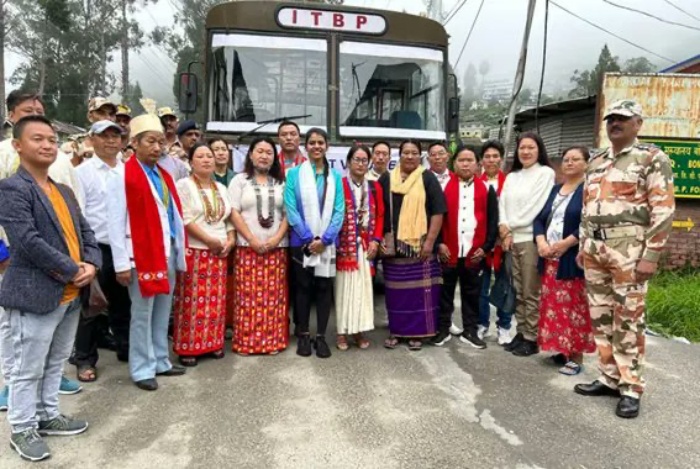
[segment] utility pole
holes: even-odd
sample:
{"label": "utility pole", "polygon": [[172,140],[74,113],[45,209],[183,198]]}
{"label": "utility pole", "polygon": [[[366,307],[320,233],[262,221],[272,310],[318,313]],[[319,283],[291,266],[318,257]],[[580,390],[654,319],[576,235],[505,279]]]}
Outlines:
{"label": "utility pole", "polygon": [[121,94],[123,103],[128,103],[129,83],[129,29],[127,13],[127,6],[128,0],[121,0],[122,26],[121,51],[122,72],[121,75],[122,87]]}
{"label": "utility pole", "polygon": [[506,123],[507,124],[504,144],[505,152],[505,157],[502,162],[505,165],[507,158],[513,130],[513,124],[515,117],[517,106],[517,99],[521,90],[523,83],[528,49],[528,45],[535,8],[536,4],[536,0],[529,0],[525,29],[521,49],[519,62],[517,67],[508,117]]}

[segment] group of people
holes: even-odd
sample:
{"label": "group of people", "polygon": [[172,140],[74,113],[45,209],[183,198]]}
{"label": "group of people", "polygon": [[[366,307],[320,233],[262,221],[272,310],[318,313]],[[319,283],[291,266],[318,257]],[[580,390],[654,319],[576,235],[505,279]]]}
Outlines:
{"label": "group of people", "polygon": [[[58,151],[56,135],[36,95],[11,95],[12,136],[10,149],[1,154],[0,223],[8,233],[0,245],[1,354],[12,446],[26,459],[41,460],[50,454],[42,436],[81,434],[88,423],[59,414],[58,399],[64,361],[71,359],[80,382],[96,381],[100,337],[111,333],[118,359],[127,362],[134,385],[149,392],[158,389],[157,377],[182,375],[204,357],[223,358],[229,329],[232,349],[240,355],[276,354],[289,347],[290,310],[298,356],[331,357],[326,335],[331,312],[336,311],[335,347],[341,351],[372,346],[366,334],[374,328],[374,273],[382,268],[389,334],[382,346],[391,350],[403,343],[412,351],[425,345],[444,346],[453,336],[478,349],[484,349],[489,332],[491,279],[509,276],[517,294],[515,309],[517,333],[511,338],[511,311],[497,310],[497,342],[517,357],[550,350],[562,373],[575,376],[582,371],[583,354],[599,349],[601,380],[574,387],[580,395],[619,395],[618,416],[636,417],[643,388],[644,293],[670,229],[674,208],[671,166],[665,154],[635,140],[643,119],[640,107],[629,100],[614,104],[605,115],[612,148],[591,158],[586,147],[572,147],[563,152],[559,185],[542,140],[536,133],[520,134],[509,173],[503,173],[504,147],[493,140],[478,148],[461,145],[452,153],[442,141],[427,146],[427,167],[423,163],[423,144],[408,139],[398,146],[398,164],[389,170],[392,148],[388,142],[352,145],[347,154],[347,175],[332,169],[327,158],[329,136],[320,127],[307,130],[302,153],[300,126],[288,120],[279,124],[277,141],[257,136],[249,145],[241,173],[232,173],[229,146],[222,138],[203,143],[201,131],[193,121],[180,122],[170,109],[117,119],[118,106],[105,99],[91,100],[89,140],[92,156],[77,162]],[[101,293],[107,300],[107,315],[83,314]],[[462,328],[452,323],[456,285],[460,285]],[[170,362],[168,334],[180,365]],[[312,303],[316,308],[315,331],[310,324]],[[27,111],[18,115],[18,101]]]}

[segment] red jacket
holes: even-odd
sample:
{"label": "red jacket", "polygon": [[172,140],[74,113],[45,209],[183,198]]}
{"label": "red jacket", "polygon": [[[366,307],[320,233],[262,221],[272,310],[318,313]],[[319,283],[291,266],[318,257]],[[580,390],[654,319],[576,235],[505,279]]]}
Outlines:
{"label": "red jacket", "polygon": [[[486,262],[487,266],[492,268],[493,270],[498,271],[501,265],[503,254],[502,246],[498,245],[494,248],[493,253],[489,253],[486,258]],[[498,181],[498,186],[496,192],[499,199],[505,182],[506,176],[503,171],[499,170],[497,177]],[[484,183],[488,184],[488,177],[486,173],[482,172],[481,176],[479,177]]]}

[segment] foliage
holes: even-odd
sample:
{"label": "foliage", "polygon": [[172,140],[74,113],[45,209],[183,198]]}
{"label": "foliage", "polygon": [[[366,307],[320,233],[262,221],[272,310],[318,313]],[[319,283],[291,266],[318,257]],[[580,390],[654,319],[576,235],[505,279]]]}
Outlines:
{"label": "foliage", "polygon": [[654,278],[650,283],[647,298],[647,323],[652,330],[671,336],[684,337],[693,342],[700,342],[700,316],[697,311],[700,304],[700,270],[688,268],[682,271],[670,272],[663,272]]}
{"label": "foliage", "polygon": [[645,57],[639,57],[635,58],[628,59],[625,63],[623,67],[623,71],[627,73],[653,73],[658,70],[656,66]]}
{"label": "foliage", "polygon": [[574,87],[569,94],[571,98],[591,96],[597,94],[601,79],[604,73],[609,72],[618,72],[621,70],[618,57],[612,55],[606,43],[601,52],[596,65],[593,69],[584,71],[575,70],[570,80],[574,83]]}

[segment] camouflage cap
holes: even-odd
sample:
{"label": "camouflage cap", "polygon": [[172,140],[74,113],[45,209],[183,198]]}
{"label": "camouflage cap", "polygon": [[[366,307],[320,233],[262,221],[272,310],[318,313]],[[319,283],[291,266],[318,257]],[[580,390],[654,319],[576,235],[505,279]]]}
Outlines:
{"label": "camouflage cap", "polygon": [[168,107],[162,107],[157,110],[157,114],[159,118],[165,117],[166,116],[170,116],[177,117],[172,108]]}
{"label": "camouflage cap", "polygon": [[613,103],[608,107],[604,115],[604,120],[613,115],[618,115],[622,116],[631,117],[635,116],[642,117],[643,115],[642,107],[635,101],[627,99],[628,100],[620,100]]}
{"label": "camouflage cap", "polygon": [[130,107],[124,104],[120,104],[117,106],[117,110],[116,115],[122,115],[126,116],[131,117],[131,111]]}
{"label": "camouflage cap", "polygon": [[110,106],[116,114],[117,107],[112,101],[107,98],[101,97],[90,98],[88,105],[88,111],[90,112],[98,110],[103,107]]}

